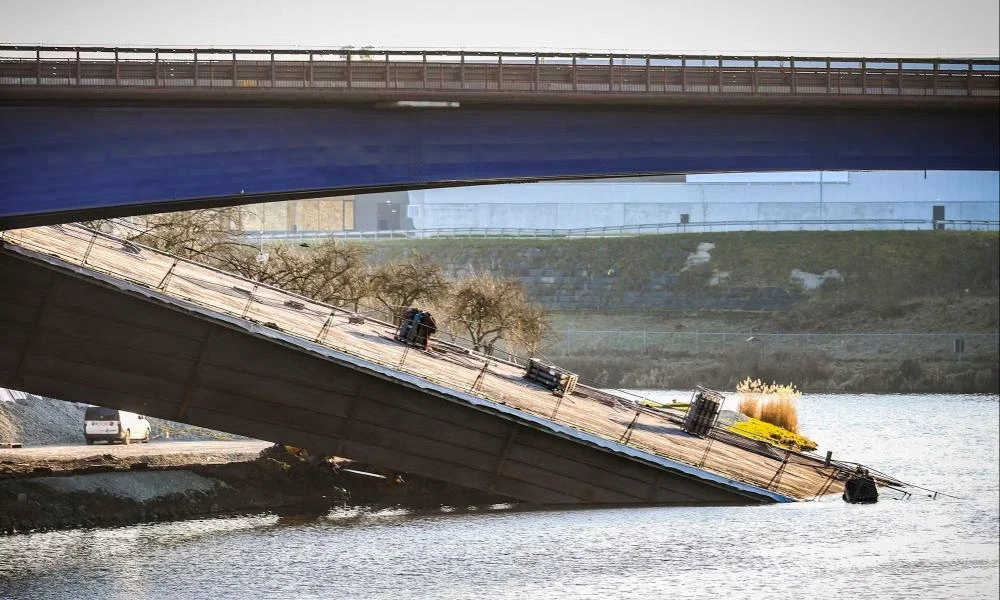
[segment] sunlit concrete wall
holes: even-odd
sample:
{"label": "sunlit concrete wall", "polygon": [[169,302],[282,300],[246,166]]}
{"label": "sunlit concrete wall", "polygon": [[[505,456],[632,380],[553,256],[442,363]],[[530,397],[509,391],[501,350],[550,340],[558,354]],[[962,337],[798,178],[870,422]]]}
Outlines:
{"label": "sunlit concrete wall", "polygon": [[243,206],[238,210],[239,219],[244,230],[248,232],[260,231],[273,232],[320,231],[332,231],[351,230],[355,228],[354,196],[343,197],[281,201]]}
{"label": "sunlit concrete wall", "polygon": [[559,229],[668,223],[679,223],[686,217],[691,223],[731,221],[885,219],[933,219],[933,206],[945,206],[945,219],[1000,220],[1000,179],[997,172],[918,171],[912,172],[825,173],[822,180],[789,181],[721,181],[722,176],[714,176],[715,180],[680,183],[627,183],[623,182],[522,184],[442,189],[410,192],[410,214],[417,229],[460,228],[554,228]]}

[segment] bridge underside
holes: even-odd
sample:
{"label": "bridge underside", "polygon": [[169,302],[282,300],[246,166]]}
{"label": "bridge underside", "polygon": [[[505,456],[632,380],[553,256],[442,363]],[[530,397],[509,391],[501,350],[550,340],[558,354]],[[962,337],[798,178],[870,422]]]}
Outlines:
{"label": "bridge underside", "polygon": [[525,418],[459,402],[429,389],[390,379],[385,375],[268,338],[234,321],[214,318],[166,302],[152,293],[125,290],[79,270],[0,250],[0,326],[5,336],[0,348],[0,385],[56,398],[92,403],[298,446],[536,503],[553,504],[601,503],[750,504],[774,500],[561,436]]}
{"label": "bridge underside", "polygon": [[909,105],[852,107],[684,105],[672,106],[610,106],[463,104],[460,108],[427,110],[381,109],[370,103],[195,102],[82,100],[41,102],[6,98],[0,112],[0,229],[101,217],[283,199],[488,182],[689,172],[870,169],[875,170],[949,169],[994,170],[1000,167],[997,139],[1000,122],[995,106],[962,107]]}

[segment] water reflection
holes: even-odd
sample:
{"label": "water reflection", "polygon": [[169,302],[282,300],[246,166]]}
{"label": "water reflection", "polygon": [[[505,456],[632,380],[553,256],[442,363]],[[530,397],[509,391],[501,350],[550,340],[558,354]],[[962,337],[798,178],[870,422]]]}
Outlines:
{"label": "water reflection", "polygon": [[57,532],[0,538],[0,598],[47,598],[126,597],[122,589],[137,590],[128,597],[213,598],[229,595],[242,598],[602,598],[758,598],[788,595],[822,598],[995,598],[1000,584],[1000,489],[997,458],[1000,403],[996,396],[805,396],[799,402],[800,422],[806,434],[834,450],[838,458],[859,461],[926,487],[955,493],[959,498],[892,500],[889,493],[876,505],[848,505],[834,497],[806,503],[757,507],[612,508],[524,510],[503,504],[489,509],[450,508],[418,512],[395,508],[334,510],[320,516],[262,515],[82,531]]}

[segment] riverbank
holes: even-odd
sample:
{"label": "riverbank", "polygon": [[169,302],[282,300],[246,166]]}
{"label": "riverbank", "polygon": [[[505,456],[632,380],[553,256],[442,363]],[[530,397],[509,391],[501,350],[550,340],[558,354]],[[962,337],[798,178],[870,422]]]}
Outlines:
{"label": "riverbank", "polygon": [[[506,504],[510,499],[413,476],[387,472],[371,466],[344,460],[321,460],[287,452],[283,447],[268,446],[256,456],[224,452],[196,454],[168,453],[140,456],[124,456],[100,447],[84,447],[91,452],[62,459],[43,453],[13,449],[0,451],[0,533],[6,535],[64,529],[119,526],[140,523],[169,521],[224,514],[254,514],[269,512],[285,515],[321,515],[337,506],[401,506],[412,508]],[[231,462],[216,462],[225,455],[238,459]]]}
{"label": "riverbank", "polygon": [[[983,352],[969,359],[954,353],[950,349],[957,339],[970,346],[970,336],[884,336],[861,334],[823,337],[792,334],[764,334],[750,328],[744,332],[671,332],[627,331],[601,332],[604,338],[589,344],[590,348],[580,351],[565,342],[544,355],[550,361],[580,375],[580,381],[598,388],[663,389],[689,389],[699,384],[718,389],[734,389],[738,382],[748,377],[769,382],[792,383],[812,393],[997,393],[1000,388],[1000,367],[996,352]],[[996,344],[996,336],[983,335],[974,340],[983,344]],[[637,348],[621,348],[622,340],[637,340]],[[573,335],[575,339],[598,335],[587,332]],[[645,348],[640,347],[644,337],[653,341]]]}
{"label": "riverbank", "polygon": [[998,271],[1000,236],[993,232],[908,231],[799,232],[787,231],[680,234],[588,239],[446,239],[382,241],[374,244],[373,261],[380,262],[419,253],[452,277],[479,271],[515,278],[524,285],[530,298],[550,311],[554,333],[538,352],[581,376],[581,381],[598,387],[687,388],[698,384],[728,390],[745,377],[795,383],[811,392],[928,393],[997,393],[1000,389]]}

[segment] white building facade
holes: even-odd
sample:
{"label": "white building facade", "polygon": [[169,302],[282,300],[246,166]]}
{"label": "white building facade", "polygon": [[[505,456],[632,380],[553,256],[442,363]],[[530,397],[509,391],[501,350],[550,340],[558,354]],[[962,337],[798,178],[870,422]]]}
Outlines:
{"label": "white building facade", "polygon": [[933,219],[968,223],[955,223],[955,228],[996,230],[1000,215],[1000,172],[929,171],[853,172],[692,175],[684,182],[561,182],[448,188],[410,192],[407,213],[417,230],[478,229],[574,229],[692,223],[691,230],[699,231],[698,223],[712,223],[712,231],[747,229],[746,222],[756,222],[754,229],[856,229],[931,228]]}

